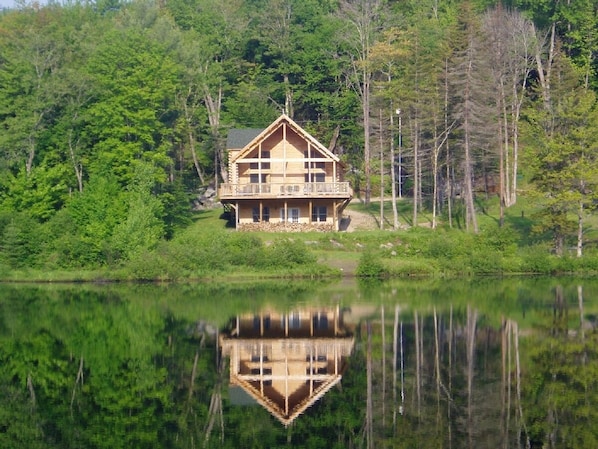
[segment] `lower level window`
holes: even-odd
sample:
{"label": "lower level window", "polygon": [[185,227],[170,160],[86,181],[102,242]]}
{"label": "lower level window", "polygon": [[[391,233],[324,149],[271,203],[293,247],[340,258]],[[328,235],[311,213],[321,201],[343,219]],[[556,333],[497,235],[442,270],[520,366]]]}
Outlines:
{"label": "lower level window", "polygon": [[265,222],[269,222],[270,216],[270,212],[269,207],[264,207],[262,208],[262,212],[261,221],[260,218],[260,211],[259,207],[254,207],[256,208],[252,208],[252,212],[253,222],[258,222],[262,221]]}
{"label": "lower level window", "polygon": [[285,215],[285,207],[281,208],[281,221],[287,221],[293,223],[298,223],[300,214],[299,212],[299,208],[286,208],[287,214],[286,218]]}
{"label": "lower level window", "polygon": [[327,220],[327,207],[325,206],[314,206],[312,210],[312,221],[315,222],[326,222]]}

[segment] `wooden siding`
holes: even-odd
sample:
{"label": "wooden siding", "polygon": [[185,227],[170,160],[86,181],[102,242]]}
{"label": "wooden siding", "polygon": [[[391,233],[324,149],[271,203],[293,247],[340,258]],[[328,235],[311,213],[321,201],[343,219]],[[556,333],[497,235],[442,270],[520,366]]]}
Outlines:
{"label": "wooden siding", "polygon": [[[229,152],[229,170],[228,182],[221,184],[219,191],[220,201],[230,206],[233,211],[237,229],[253,229],[257,227],[256,222],[260,224],[260,228],[273,228],[276,224],[283,225],[284,229],[311,226],[317,229],[338,230],[341,212],[354,195],[349,184],[343,180],[343,167],[338,157],[324,147],[288,117],[283,115],[250,142],[242,150],[235,149]],[[313,207],[326,207],[326,212],[316,218],[312,218]],[[280,214],[282,210],[288,212],[291,208],[296,216],[291,220]],[[261,215],[265,207],[268,211],[265,218]],[[259,213],[255,212],[257,206]]]}

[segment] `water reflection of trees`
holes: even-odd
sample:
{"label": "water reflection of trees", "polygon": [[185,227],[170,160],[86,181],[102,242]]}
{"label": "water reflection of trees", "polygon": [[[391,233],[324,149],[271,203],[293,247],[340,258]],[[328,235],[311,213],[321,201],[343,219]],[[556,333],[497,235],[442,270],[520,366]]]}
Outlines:
{"label": "water reflection of trees", "polygon": [[[346,320],[353,330],[355,344],[341,381],[286,429],[265,408],[233,405],[228,392],[228,365],[217,363],[217,323],[203,316],[195,298],[185,305],[184,313],[171,313],[168,302],[160,302],[135,294],[133,299],[114,292],[49,292],[38,287],[28,292],[26,301],[20,294],[3,295],[0,306],[0,448],[22,448],[215,447],[230,448],[246,447],[363,448],[368,447],[513,448],[598,448],[598,341],[595,306],[586,309],[583,289],[567,286],[553,288],[551,303],[542,302],[527,308],[527,319],[497,318],[482,309],[467,305],[415,307],[386,301],[383,306],[347,306]],[[218,316],[210,300],[210,317]]]}
{"label": "water reflection of trees", "polygon": [[454,309],[450,307],[445,311],[403,311],[396,305],[390,319],[384,307],[380,309],[378,317],[370,317],[361,328],[367,334],[365,348],[367,354],[368,383],[372,382],[372,397],[366,399],[365,433],[368,440],[367,447],[377,447],[382,443],[400,447],[410,441],[415,445],[430,444],[440,447],[518,447],[511,444],[520,439],[522,424],[520,409],[521,388],[517,324],[506,319],[499,329],[489,326],[474,308]]}

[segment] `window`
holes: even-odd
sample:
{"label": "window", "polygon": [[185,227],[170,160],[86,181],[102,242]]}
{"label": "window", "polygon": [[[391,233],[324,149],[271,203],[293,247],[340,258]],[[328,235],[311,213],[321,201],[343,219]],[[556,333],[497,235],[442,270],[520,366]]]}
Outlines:
{"label": "window", "polygon": [[308,161],[304,162],[304,168],[307,169],[312,169],[325,170],[326,167],[325,162],[311,162],[311,167],[310,164]]}
{"label": "window", "polygon": [[[259,223],[260,221],[260,208],[259,207],[255,207],[251,209],[251,214],[253,217],[253,222],[255,223]],[[262,219],[261,221],[265,221],[266,222],[270,221],[270,208],[268,207],[263,207],[262,210]]]}
{"label": "window", "polygon": [[281,214],[281,220],[282,222],[287,221],[291,223],[297,223],[299,222],[300,212],[299,208],[288,208],[287,211],[288,214],[286,218],[285,215],[285,210],[283,206],[280,210]]}
{"label": "window", "polygon": [[[269,207],[263,207],[262,210],[262,214],[261,221],[265,222],[269,222],[270,218],[270,212]],[[252,207],[252,212],[253,222],[258,223],[256,222],[260,222],[260,212],[259,207],[254,207],[253,209]]]}
{"label": "window", "polygon": [[328,316],[324,313],[316,313],[318,314],[314,314],[312,319],[313,321],[313,325],[314,329],[319,330],[327,330],[328,328]]}
{"label": "window", "polygon": [[[266,174],[262,174],[260,179],[260,175],[256,173],[252,173],[251,175],[250,173],[250,183],[255,184],[262,183],[266,183],[267,181],[267,176]],[[260,180],[261,178],[261,182]]]}
{"label": "window", "polygon": [[309,174],[305,174],[305,182],[308,183],[314,182],[321,183],[325,182],[325,173],[313,173]]}
{"label": "window", "polygon": [[266,162],[262,160],[266,159],[270,159],[270,151],[262,151],[261,154],[261,160],[262,158],[261,164],[261,168],[265,170],[269,170],[270,168],[270,162]]}
{"label": "window", "polygon": [[315,222],[326,222],[327,220],[327,207],[325,206],[314,206],[312,210],[312,221]]}
{"label": "window", "polygon": [[294,312],[288,316],[289,329],[299,329],[301,326],[301,321],[300,316],[298,313]]}

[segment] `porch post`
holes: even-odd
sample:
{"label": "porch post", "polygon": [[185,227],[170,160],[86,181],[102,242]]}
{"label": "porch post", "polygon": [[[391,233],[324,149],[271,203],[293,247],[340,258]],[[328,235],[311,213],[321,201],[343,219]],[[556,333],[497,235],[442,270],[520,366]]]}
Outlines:
{"label": "porch post", "polygon": [[333,223],[334,229],[338,231],[339,230],[338,217],[337,202],[335,201],[334,200],[332,204],[333,214]]}

